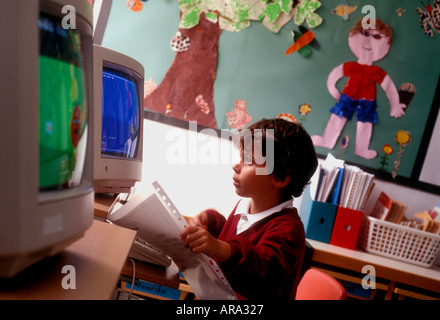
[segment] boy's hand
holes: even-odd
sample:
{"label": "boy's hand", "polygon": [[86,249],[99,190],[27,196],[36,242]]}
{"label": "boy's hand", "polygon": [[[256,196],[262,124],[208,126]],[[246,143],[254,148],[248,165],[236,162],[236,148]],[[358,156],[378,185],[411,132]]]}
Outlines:
{"label": "boy's hand", "polygon": [[215,238],[202,226],[190,225],[181,232],[180,237],[185,247],[190,248],[193,253],[203,253],[213,258],[217,259],[221,261],[226,261],[230,257],[231,253],[231,249],[230,245],[226,242],[219,240]]}
{"label": "boy's hand", "polygon": [[191,226],[200,226],[206,229],[208,229],[207,228],[209,221],[208,214],[206,210],[204,210],[196,216],[193,217],[189,219],[188,224]]}

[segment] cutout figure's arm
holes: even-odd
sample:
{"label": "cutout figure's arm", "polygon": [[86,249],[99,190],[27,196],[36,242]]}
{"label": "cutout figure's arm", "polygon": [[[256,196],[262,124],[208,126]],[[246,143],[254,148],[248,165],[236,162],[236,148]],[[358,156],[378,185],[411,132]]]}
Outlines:
{"label": "cutout figure's arm", "polygon": [[339,101],[341,94],[336,86],[336,84],[340,78],[341,79],[344,75],[344,71],[343,64],[341,64],[333,69],[330,73],[327,80],[327,87],[330,94],[338,101]]}
{"label": "cutout figure's arm", "polygon": [[390,104],[390,114],[392,117],[399,118],[403,115],[405,114],[405,109],[406,105],[402,103],[401,102],[400,104],[398,91],[395,85],[389,75],[386,75],[381,84],[381,86],[385,92]]}

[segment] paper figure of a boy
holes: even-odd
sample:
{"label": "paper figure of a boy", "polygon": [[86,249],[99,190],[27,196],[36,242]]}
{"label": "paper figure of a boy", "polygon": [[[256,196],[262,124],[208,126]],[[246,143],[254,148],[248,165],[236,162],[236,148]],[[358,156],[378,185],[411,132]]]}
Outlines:
{"label": "paper figure of a boy", "polygon": [[[369,148],[373,125],[377,122],[376,83],[382,87],[390,104],[390,116],[397,118],[401,117],[405,112],[406,105],[399,102],[399,94],[390,76],[382,69],[372,64],[383,58],[390,50],[392,34],[391,28],[379,19],[375,20],[376,29],[363,29],[361,18],[350,31],[348,38],[348,44],[354,55],[358,58],[358,62],[345,62],[333,69],[327,78],[327,87],[330,93],[338,102],[330,109],[331,115],[322,136],[315,135],[311,137],[314,145],[333,149],[338,138],[347,121],[351,119],[355,112],[357,123],[355,145],[355,154],[366,159],[374,159],[378,152]],[[336,87],[337,81],[344,77],[349,77],[341,94]]]}

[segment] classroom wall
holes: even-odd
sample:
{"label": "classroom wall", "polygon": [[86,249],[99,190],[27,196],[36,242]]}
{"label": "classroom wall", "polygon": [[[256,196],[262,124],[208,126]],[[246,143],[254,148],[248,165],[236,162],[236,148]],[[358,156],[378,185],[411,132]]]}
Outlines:
{"label": "classroom wall", "polygon": [[[341,0],[321,1],[321,6],[314,12],[324,19],[321,24],[312,30],[320,46],[304,59],[297,52],[285,57],[284,52],[292,43],[291,31],[298,31],[298,27],[292,20],[277,33],[270,32],[261,21],[253,21],[249,27],[239,32],[222,31],[216,50],[218,57],[214,88],[214,104],[209,107],[214,110],[218,128],[230,128],[227,113],[233,111],[237,100],[245,100],[247,113],[254,121],[264,117],[274,117],[283,112],[299,117],[298,106],[304,103],[309,103],[313,110],[306,117],[304,125],[311,134],[321,134],[329,117],[329,109],[336,103],[326,88],[326,79],[333,68],[342,63],[356,59],[347,44],[348,32],[355,23],[367,13],[361,11],[364,5],[375,7],[376,16],[392,26],[394,35],[390,51],[385,58],[375,63],[388,73],[397,87],[406,82],[415,84],[417,91],[405,115],[397,120],[390,116],[390,107],[383,90],[378,86],[378,122],[374,126],[371,147],[379,152],[375,159],[366,159],[354,155],[356,121],[348,121],[334,149],[316,148],[320,154],[325,155],[331,151],[336,157],[340,151],[339,142],[343,134],[348,134],[350,142],[342,157],[346,160],[374,169],[379,169],[384,144],[390,144],[395,152],[390,156],[386,172],[392,173],[399,147],[394,140],[397,130],[409,131],[413,139],[406,147],[399,166],[398,175],[407,178],[411,176],[420,146],[439,77],[440,63],[438,56],[440,48],[440,35],[436,33],[433,38],[426,37],[420,26],[416,7],[425,8],[419,1],[409,0],[347,0],[349,6],[359,6],[346,20],[331,12],[341,4]],[[152,78],[159,86],[178,55],[170,47],[170,41],[179,29],[179,9],[177,0],[143,2],[143,9],[137,13],[127,8],[125,1],[113,1],[103,41],[103,45],[130,55],[144,64],[147,80]],[[187,66],[188,73],[195,68],[190,62]],[[164,105],[158,107],[163,113],[166,109]],[[345,80],[341,80],[337,86],[342,86]],[[191,82],[192,87],[199,85]],[[302,26],[308,27],[305,21]],[[398,15],[399,8],[403,11]]]}

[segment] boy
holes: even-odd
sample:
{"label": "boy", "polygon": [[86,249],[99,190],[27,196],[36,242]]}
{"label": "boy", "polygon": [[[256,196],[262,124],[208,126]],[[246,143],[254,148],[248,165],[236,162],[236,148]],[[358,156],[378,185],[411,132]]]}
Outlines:
{"label": "boy", "polygon": [[[225,275],[239,298],[250,299],[294,299],[300,275],[305,247],[305,239],[304,228],[296,209],[292,206],[293,198],[300,196],[316,169],[318,163],[313,144],[310,137],[301,125],[281,119],[259,120],[248,128],[251,134],[251,140],[241,137],[240,142],[240,162],[233,166],[233,184],[238,195],[245,198],[240,201],[226,220],[222,215],[214,210],[206,210],[190,221],[190,226],[181,233],[182,242],[195,253],[203,253],[217,260]],[[272,161],[273,166],[268,166],[267,161]],[[254,145],[253,153],[249,150]]]}
{"label": "boy", "polygon": [[[361,18],[351,30],[348,37],[348,43],[351,50],[358,59],[358,62],[346,62],[334,68],[328,76],[327,85],[329,92],[338,102],[330,110],[331,116],[322,136],[314,135],[312,139],[315,145],[332,149],[345,125],[346,121],[351,119],[355,111],[357,122],[355,145],[355,154],[366,159],[372,159],[377,156],[377,152],[369,148],[373,125],[377,121],[376,84],[380,85],[385,92],[390,104],[390,116],[398,118],[404,114],[405,104],[399,102],[398,91],[390,77],[385,71],[372,63],[381,59],[389,52],[391,43],[392,33],[391,27],[376,18],[376,29],[363,29]],[[348,81],[341,94],[335,85],[342,77],[348,77]]]}

